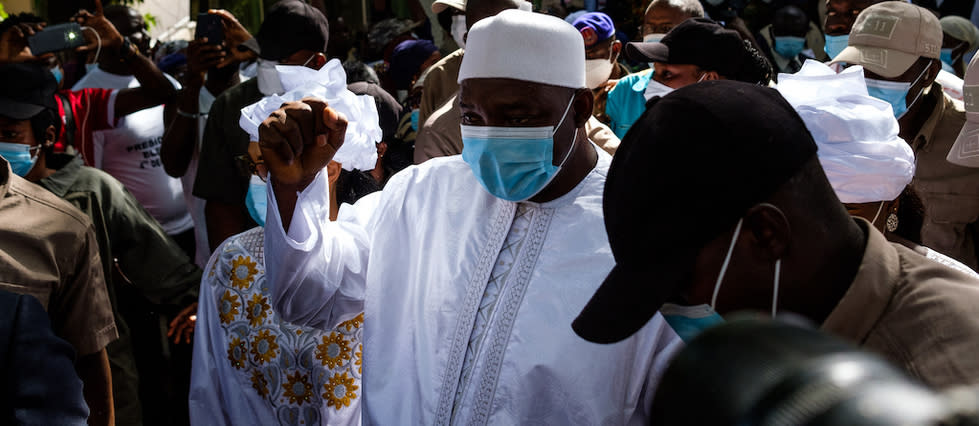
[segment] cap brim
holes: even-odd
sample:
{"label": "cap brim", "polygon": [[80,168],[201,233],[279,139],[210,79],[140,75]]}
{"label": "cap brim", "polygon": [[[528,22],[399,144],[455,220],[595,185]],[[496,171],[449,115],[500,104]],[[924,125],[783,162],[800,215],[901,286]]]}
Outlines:
{"label": "cap brim", "polygon": [[[965,167],[975,168],[979,168],[979,122],[967,121],[961,130],[947,156],[946,160],[953,164]],[[978,115],[979,113],[969,113]]]}
{"label": "cap brim", "polygon": [[626,44],[626,56],[630,59],[636,62],[662,62],[669,63],[669,47],[663,43],[657,42],[648,43],[642,42],[631,42]]}
{"label": "cap brim", "polygon": [[[675,253],[667,259],[660,259],[657,265],[644,265],[637,271],[619,264],[615,266],[572,324],[574,332],[586,340],[596,343],[609,344],[624,340],[643,328],[646,324],[672,295],[682,279],[689,271],[684,270],[683,265],[693,260]],[[656,277],[652,283],[650,277]]]}
{"label": "cap brim", "polygon": [[915,55],[891,49],[867,46],[848,46],[830,62],[830,64],[843,63],[862,66],[867,70],[886,78],[894,78],[903,74],[920,58]]}
{"label": "cap brim", "polygon": [[436,1],[432,3],[431,9],[433,13],[438,14],[450,7],[454,8],[460,11],[465,11],[465,3],[461,1]]}
{"label": "cap brim", "polygon": [[238,45],[237,49],[241,51],[250,50],[261,56],[261,49],[258,43],[257,38],[254,37]]}
{"label": "cap brim", "polygon": [[25,120],[33,117],[43,111],[45,107],[41,105],[31,104],[21,102],[8,99],[0,99],[0,116],[15,120]]}

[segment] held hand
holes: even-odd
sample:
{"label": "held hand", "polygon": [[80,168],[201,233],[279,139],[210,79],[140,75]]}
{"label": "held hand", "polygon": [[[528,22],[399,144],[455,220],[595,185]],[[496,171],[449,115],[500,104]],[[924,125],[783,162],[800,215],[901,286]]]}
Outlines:
{"label": "held hand", "polygon": [[308,185],[319,171],[328,164],[343,143],[348,122],[344,116],[331,108],[322,100],[311,98],[305,98],[300,102],[286,102],[259,126],[259,144],[274,187],[294,189],[300,191]]}
{"label": "held hand", "polygon": [[35,57],[28,46],[28,38],[43,30],[44,25],[40,23],[23,23],[12,26],[0,35],[0,63],[7,63],[28,62],[42,60],[54,55],[52,54],[46,54],[39,57]]}
{"label": "held hand", "polygon": [[76,52],[84,52],[97,50],[101,41],[101,50],[116,51],[123,44],[123,37],[104,15],[101,0],[95,0],[95,7],[96,11],[94,15],[86,10],[80,10],[72,19],[80,25],[84,27],[89,27],[99,34],[97,38],[90,29],[81,31],[89,44],[77,48]]}
{"label": "held hand", "polygon": [[216,66],[222,68],[230,64],[237,63],[253,58],[256,55],[250,50],[243,51],[238,50],[238,46],[253,37],[245,28],[231,13],[226,10],[220,9],[211,9],[207,13],[221,17],[223,25],[225,39],[224,44],[228,49],[227,56]]}
{"label": "held hand", "polygon": [[198,87],[202,86],[205,80],[205,75],[208,69],[216,67],[225,59],[226,55],[221,46],[211,44],[207,44],[207,38],[194,40],[189,43],[186,51],[188,71],[186,76],[187,86],[193,86]]}
{"label": "held hand", "polygon": [[184,339],[184,343],[190,343],[194,328],[196,324],[198,303],[194,302],[182,311],[171,321],[167,337],[173,337],[175,343],[179,343],[182,335]]}

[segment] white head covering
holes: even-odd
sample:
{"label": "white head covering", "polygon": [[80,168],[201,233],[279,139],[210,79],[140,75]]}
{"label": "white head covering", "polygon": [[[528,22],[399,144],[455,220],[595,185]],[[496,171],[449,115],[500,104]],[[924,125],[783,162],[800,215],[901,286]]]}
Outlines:
{"label": "white head covering", "polygon": [[381,141],[382,137],[376,105],[372,97],[368,95],[357,95],[347,90],[345,73],[339,60],[333,59],[319,70],[296,66],[276,66],[285,92],[281,95],[270,95],[257,102],[242,109],[239,125],[249,136],[251,141],[258,141],[258,129],[262,122],[267,118],[285,102],[300,100],[305,97],[315,97],[325,100],[330,107],[344,114],[349,121],[343,144],[333,159],[341,164],[344,169],[350,170],[354,169],[369,170],[374,168],[377,160],[377,149],[375,143]]}
{"label": "white head covering", "polygon": [[797,74],[779,74],[777,89],[796,110],[807,126],[818,147],[817,155],[826,174],[840,200],[845,203],[863,203],[895,200],[911,181],[915,170],[914,154],[909,145],[898,136],[899,127],[889,104],[868,95],[862,67],[853,65],[838,75],[826,65],[812,60],[808,60]]}
{"label": "white head covering", "polygon": [[585,87],[585,62],[582,36],[574,27],[561,19],[547,15],[513,9],[508,9],[495,16],[481,20],[470,29],[466,44],[466,51],[460,69],[458,82],[472,78],[507,78],[576,89]]}

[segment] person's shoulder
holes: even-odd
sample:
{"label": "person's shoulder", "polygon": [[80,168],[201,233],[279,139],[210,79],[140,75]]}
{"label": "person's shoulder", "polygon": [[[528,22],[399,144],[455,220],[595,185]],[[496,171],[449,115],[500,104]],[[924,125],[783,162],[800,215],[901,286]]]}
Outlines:
{"label": "person's shoulder", "polygon": [[460,67],[462,60],[464,56],[464,49],[458,49],[453,52],[445,56],[434,64],[431,68],[441,70],[451,69],[453,68],[457,69]]}
{"label": "person's shoulder", "polygon": [[69,231],[83,236],[93,224],[87,215],[53,193],[18,176],[11,174],[8,189],[8,196],[19,196],[34,203],[23,204],[26,208],[23,214],[35,216],[40,214],[49,215],[53,223],[57,223],[62,231]]}
{"label": "person's shoulder", "polygon": [[257,77],[238,84],[229,88],[217,96],[212,107],[212,112],[215,106],[222,106],[227,105],[232,108],[240,109],[246,106],[256,102],[263,97],[258,87]]}
{"label": "person's shoulder", "polygon": [[979,277],[976,273],[941,260],[946,259],[952,262],[959,263],[939,253],[933,258],[926,253],[931,250],[923,246],[920,250],[897,243],[889,243],[897,252],[899,260],[901,283],[898,287],[896,295],[903,296],[904,301],[919,302],[930,304],[939,301],[943,301],[951,306],[959,306],[970,305],[969,310],[974,310],[979,316]]}

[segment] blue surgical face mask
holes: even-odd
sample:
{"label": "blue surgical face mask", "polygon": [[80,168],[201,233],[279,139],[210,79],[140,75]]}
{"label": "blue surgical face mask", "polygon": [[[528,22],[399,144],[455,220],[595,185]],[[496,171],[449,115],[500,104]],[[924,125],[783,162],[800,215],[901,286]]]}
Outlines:
{"label": "blue surgical face mask", "polygon": [[805,46],[805,39],[801,37],[787,36],[776,36],[774,42],[775,51],[781,56],[789,59],[794,58],[801,53]]}
{"label": "blue surgical face mask", "polygon": [[60,68],[59,67],[55,67],[50,69],[50,70],[54,77],[59,86],[63,78],[63,74]]}
{"label": "blue surgical face mask", "polygon": [[664,33],[655,33],[651,34],[648,34],[643,37],[643,42],[646,43],[651,43],[660,42],[662,39],[666,34]]}
{"label": "blue surgical face mask", "polygon": [[831,60],[834,58],[848,46],[849,34],[836,36],[826,35],[825,38],[825,45],[824,50]]}
{"label": "blue surgical face mask", "polygon": [[0,142],[0,154],[10,165],[12,171],[17,175],[23,177],[30,172],[36,163],[38,158],[39,147],[34,147],[24,144]]}
{"label": "blue surgical face mask", "polygon": [[915,102],[922,96],[920,91],[910,103],[907,103],[907,98],[910,88],[915,85],[930,67],[926,67],[913,82],[898,82],[865,78],[867,88],[869,95],[889,103],[892,107],[895,118],[900,119]]}
{"label": "blue surgical face mask", "polygon": [[[660,312],[664,319],[684,342],[689,342],[703,331],[716,325],[724,322],[723,318],[716,312],[715,307],[720,288],[727,270],[743,224],[743,218],[737,224],[728,250],[716,282],[710,305],[704,304],[692,306],[685,306],[667,303],[661,307]],[[779,258],[775,264],[774,285],[771,316],[776,316],[781,263]]]}
{"label": "blue surgical face mask", "polygon": [[86,63],[85,65],[86,73],[89,73],[96,69],[97,69],[98,65],[97,61],[92,63]]}
{"label": "blue surgical face mask", "polygon": [[524,201],[534,196],[547,186],[570,156],[577,139],[577,128],[572,144],[564,158],[558,166],[553,165],[554,140],[553,136],[563,123],[574,100],[572,97],[559,123],[553,127],[503,127],[462,125],[461,129],[464,146],[462,156],[463,160],[468,164],[479,182],[489,193],[499,198],[510,201]]}
{"label": "blue surgical face mask", "polygon": [[258,176],[252,175],[249,183],[249,187],[246,196],[246,204],[250,217],[259,225],[264,227],[267,213],[267,196],[266,183],[261,180]]}
{"label": "blue surgical face mask", "polygon": [[953,65],[953,50],[955,49],[949,48],[942,48],[940,52],[940,58],[942,62],[949,65]]}
{"label": "blue surgical face mask", "polygon": [[410,121],[412,130],[416,132],[419,130],[419,109],[416,108],[411,111]]}

